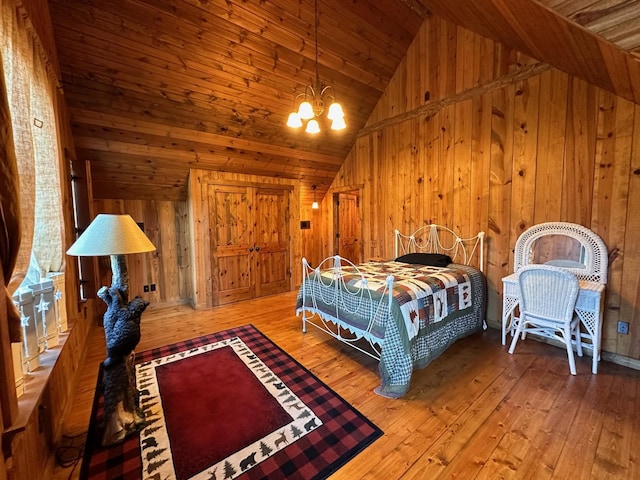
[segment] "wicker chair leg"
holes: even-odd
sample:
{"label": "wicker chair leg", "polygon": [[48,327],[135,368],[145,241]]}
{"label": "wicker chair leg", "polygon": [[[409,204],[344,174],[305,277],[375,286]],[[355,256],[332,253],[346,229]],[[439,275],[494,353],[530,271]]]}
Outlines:
{"label": "wicker chair leg", "polygon": [[578,323],[575,328],[576,345],[577,349],[578,356],[581,357],[583,356],[580,328],[580,324]]}
{"label": "wicker chair leg", "polygon": [[573,352],[572,341],[571,342],[572,336],[572,330],[570,325],[566,325],[564,329],[563,334],[566,346],[571,374],[576,376],[576,369],[574,356]]}
{"label": "wicker chair leg", "polygon": [[513,354],[516,344],[522,332],[523,327],[521,326],[524,324],[524,320],[522,317],[518,323],[516,330],[514,334],[508,351],[510,353],[508,354]]}

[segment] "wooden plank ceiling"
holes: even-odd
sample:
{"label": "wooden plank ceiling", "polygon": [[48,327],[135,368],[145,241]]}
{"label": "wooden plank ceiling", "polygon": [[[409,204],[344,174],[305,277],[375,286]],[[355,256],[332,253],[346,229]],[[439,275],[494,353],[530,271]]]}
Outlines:
{"label": "wooden plank ceiling", "polygon": [[317,184],[320,198],[326,191],[425,18],[434,13],[640,103],[640,2],[625,0],[544,0],[540,3],[529,0],[388,0],[376,2],[318,0],[318,69],[321,80],[333,85],[346,113],[347,130],[332,133],[326,124],[320,134],[313,136],[284,126],[296,96],[315,77],[314,0],[49,0],[65,96],[71,114],[77,157],[91,161],[95,198],[186,199],[186,184],[189,167],[299,179],[303,186],[303,201],[311,201],[311,184]]}

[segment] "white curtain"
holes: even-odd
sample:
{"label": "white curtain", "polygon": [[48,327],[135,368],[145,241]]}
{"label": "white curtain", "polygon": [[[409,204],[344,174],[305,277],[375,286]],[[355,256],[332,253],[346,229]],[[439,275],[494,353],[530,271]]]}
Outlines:
{"label": "white curtain", "polygon": [[31,113],[33,117],[31,128],[34,146],[35,168],[35,221],[33,243],[33,256],[42,275],[54,271],[62,271],[64,262],[63,237],[63,221],[61,196],[59,151],[57,138],[56,123],[49,81],[43,61],[35,61],[34,66],[34,74],[32,78],[31,93]]}
{"label": "white curtain", "polygon": [[41,274],[62,269],[64,262],[62,204],[61,200],[59,151],[52,93],[54,89],[51,79],[46,73],[46,63],[24,18],[17,14],[16,6],[12,0],[0,0],[0,32],[2,59],[13,130],[15,151],[18,165],[22,230],[22,238],[16,267],[8,287],[10,293],[20,285],[28,270],[32,251],[37,263],[37,267]]}

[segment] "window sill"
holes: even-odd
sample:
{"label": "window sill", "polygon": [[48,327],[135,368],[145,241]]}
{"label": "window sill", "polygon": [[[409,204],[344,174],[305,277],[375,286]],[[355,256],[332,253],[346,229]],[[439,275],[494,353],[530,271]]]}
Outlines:
{"label": "window sill", "polygon": [[56,347],[47,350],[39,355],[40,366],[34,371],[24,374],[24,393],[18,399],[18,414],[13,424],[3,431],[3,445],[5,449],[10,445],[15,435],[25,430],[39,405],[41,405],[43,394],[47,386],[50,376],[71,332],[71,327],[69,330],[59,335],[59,343]]}

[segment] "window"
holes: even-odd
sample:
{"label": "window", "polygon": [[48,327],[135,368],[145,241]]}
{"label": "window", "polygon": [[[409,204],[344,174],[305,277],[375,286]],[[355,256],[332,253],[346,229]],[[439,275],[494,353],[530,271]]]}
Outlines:
{"label": "window", "polygon": [[[60,171],[60,154],[55,107],[57,81],[51,78],[47,71],[47,62],[28,25],[26,17],[20,14],[13,2],[0,2],[0,57],[4,82],[3,101],[0,106],[3,110],[3,118],[10,118],[13,145],[5,141],[5,150],[13,150],[17,166],[17,181],[19,185],[20,231],[6,229],[4,233],[15,244],[16,238],[20,236],[20,245],[13,274],[8,285],[8,292],[12,293],[21,286],[38,283],[51,272],[61,272],[64,267],[64,226]],[[27,327],[14,317],[9,319],[12,341],[19,341],[17,333]],[[54,309],[53,305],[41,303],[39,311]],[[26,320],[26,314],[22,314],[22,320]]]}
{"label": "window", "polygon": [[[18,15],[11,2],[2,2],[0,31],[2,42],[0,46],[6,89],[13,132],[14,147],[17,160],[20,190],[21,228],[22,239],[18,261],[10,287],[16,288],[25,277],[30,264],[42,275],[54,271],[61,271],[64,264],[62,205],[60,183],[60,166],[56,119],[54,111],[54,83],[48,76],[45,63],[23,18]],[[35,263],[31,262],[32,252]]]}

